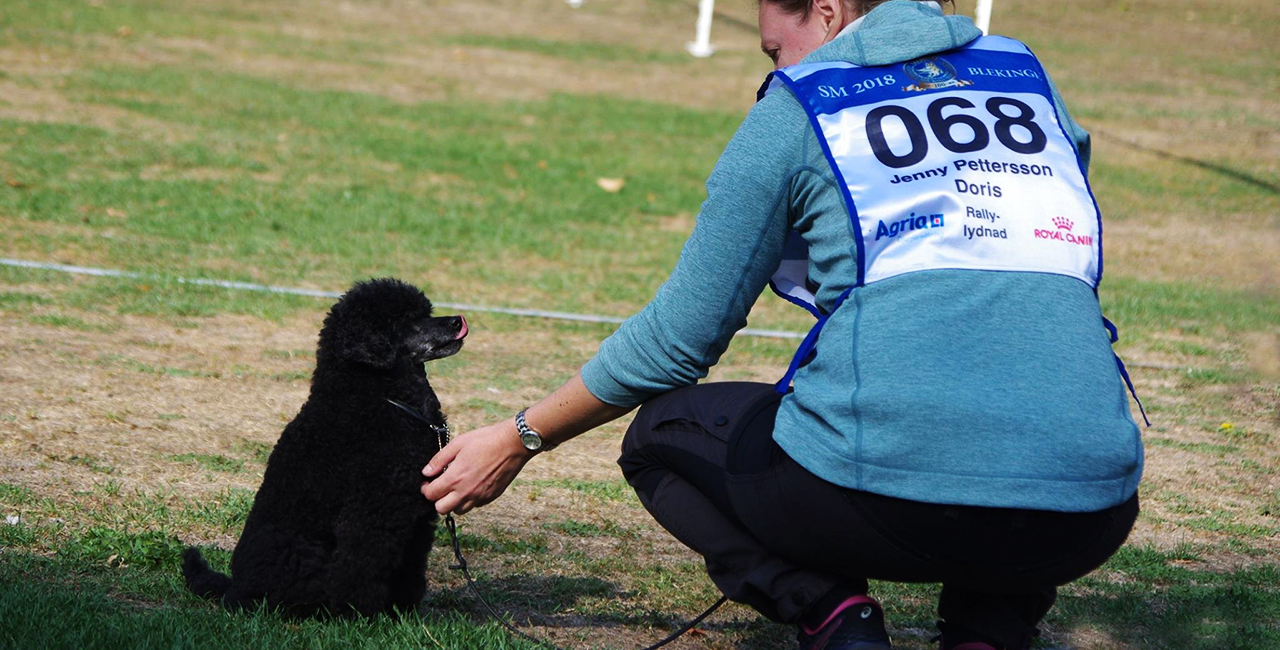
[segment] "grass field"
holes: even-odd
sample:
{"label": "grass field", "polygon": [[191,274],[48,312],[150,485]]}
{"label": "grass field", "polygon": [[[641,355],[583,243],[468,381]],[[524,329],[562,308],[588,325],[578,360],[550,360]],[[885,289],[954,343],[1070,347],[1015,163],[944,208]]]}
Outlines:
{"label": "grass field", "polygon": [[[183,591],[176,558],[183,544],[208,545],[214,563],[225,567],[276,436],[306,397],[315,338],[327,301],[180,285],[177,277],[201,277],[336,290],[367,276],[396,274],[446,301],[627,316],[644,305],[673,264],[703,196],[702,182],[753,99],[768,62],[759,52],[752,3],[722,0],[713,35],[719,52],[703,61],[683,55],[696,11],[692,0],[591,1],[574,11],[559,0],[492,0],[486,4],[413,0],[44,0],[0,4],[0,257],[131,270],[147,280],[90,278],[0,266],[0,515],[0,648],[528,648],[485,619],[440,551],[431,558],[429,600],[418,616],[364,623],[291,624],[268,613],[229,616]],[[1248,0],[1081,0],[1070,3],[1000,0],[993,30],[1023,39],[1043,58],[1078,120],[1095,134],[1092,182],[1107,219],[1107,275],[1100,294],[1150,416],[1142,515],[1128,545],[1100,571],[1066,588],[1044,627],[1043,646],[1081,650],[1280,648],[1280,79],[1279,6]],[[695,557],[652,523],[614,467],[622,421],[534,461],[502,500],[462,518],[463,544],[488,594],[534,632],[576,648],[630,648],[658,638],[718,596]],[[611,326],[467,313],[473,332],[463,354],[431,365],[432,380],[457,431],[505,417],[560,383],[588,359]],[[675,648],[784,648],[791,632],[732,605]],[[930,649],[936,586],[875,585],[901,649]],[[794,342],[739,336],[711,379],[774,380],[786,364]],[[808,316],[765,296],[751,316],[752,327],[803,331]],[[623,179],[620,192],[602,190],[599,178]]]}

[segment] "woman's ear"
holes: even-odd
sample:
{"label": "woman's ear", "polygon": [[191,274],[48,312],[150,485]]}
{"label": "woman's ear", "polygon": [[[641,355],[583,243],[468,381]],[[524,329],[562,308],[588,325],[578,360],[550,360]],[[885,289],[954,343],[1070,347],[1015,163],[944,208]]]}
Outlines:
{"label": "woman's ear", "polygon": [[819,20],[825,34],[825,41],[831,41],[842,30],[845,25],[852,21],[853,17],[846,15],[851,12],[846,6],[846,0],[812,0],[812,8],[809,20]]}

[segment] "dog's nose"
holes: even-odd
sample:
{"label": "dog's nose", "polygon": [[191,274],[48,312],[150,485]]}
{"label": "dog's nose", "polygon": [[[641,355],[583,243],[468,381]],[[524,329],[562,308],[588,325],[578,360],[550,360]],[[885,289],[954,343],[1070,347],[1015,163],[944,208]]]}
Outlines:
{"label": "dog's nose", "polygon": [[451,326],[457,330],[457,334],[454,340],[460,340],[466,337],[468,333],[468,327],[464,317],[460,315],[452,319]]}

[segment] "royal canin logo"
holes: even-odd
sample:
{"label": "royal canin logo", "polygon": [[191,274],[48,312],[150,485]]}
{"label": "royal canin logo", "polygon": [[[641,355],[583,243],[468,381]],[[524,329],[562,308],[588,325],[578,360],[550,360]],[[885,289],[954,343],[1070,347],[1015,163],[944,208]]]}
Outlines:
{"label": "royal canin logo", "polygon": [[1092,246],[1094,238],[1090,235],[1077,235],[1073,233],[1074,224],[1070,219],[1060,216],[1052,218],[1052,223],[1056,226],[1056,230],[1036,229],[1033,236],[1038,239],[1044,239],[1085,246]]}

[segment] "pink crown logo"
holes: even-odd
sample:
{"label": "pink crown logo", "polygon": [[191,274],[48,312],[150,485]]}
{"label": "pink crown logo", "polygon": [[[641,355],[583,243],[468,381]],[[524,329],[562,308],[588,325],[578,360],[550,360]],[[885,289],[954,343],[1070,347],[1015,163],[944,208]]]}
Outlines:
{"label": "pink crown logo", "polygon": [[1072,230],[1074,225],[1072,221],[1064,217],[1054,217],[1052,220],[1058,229]]}

